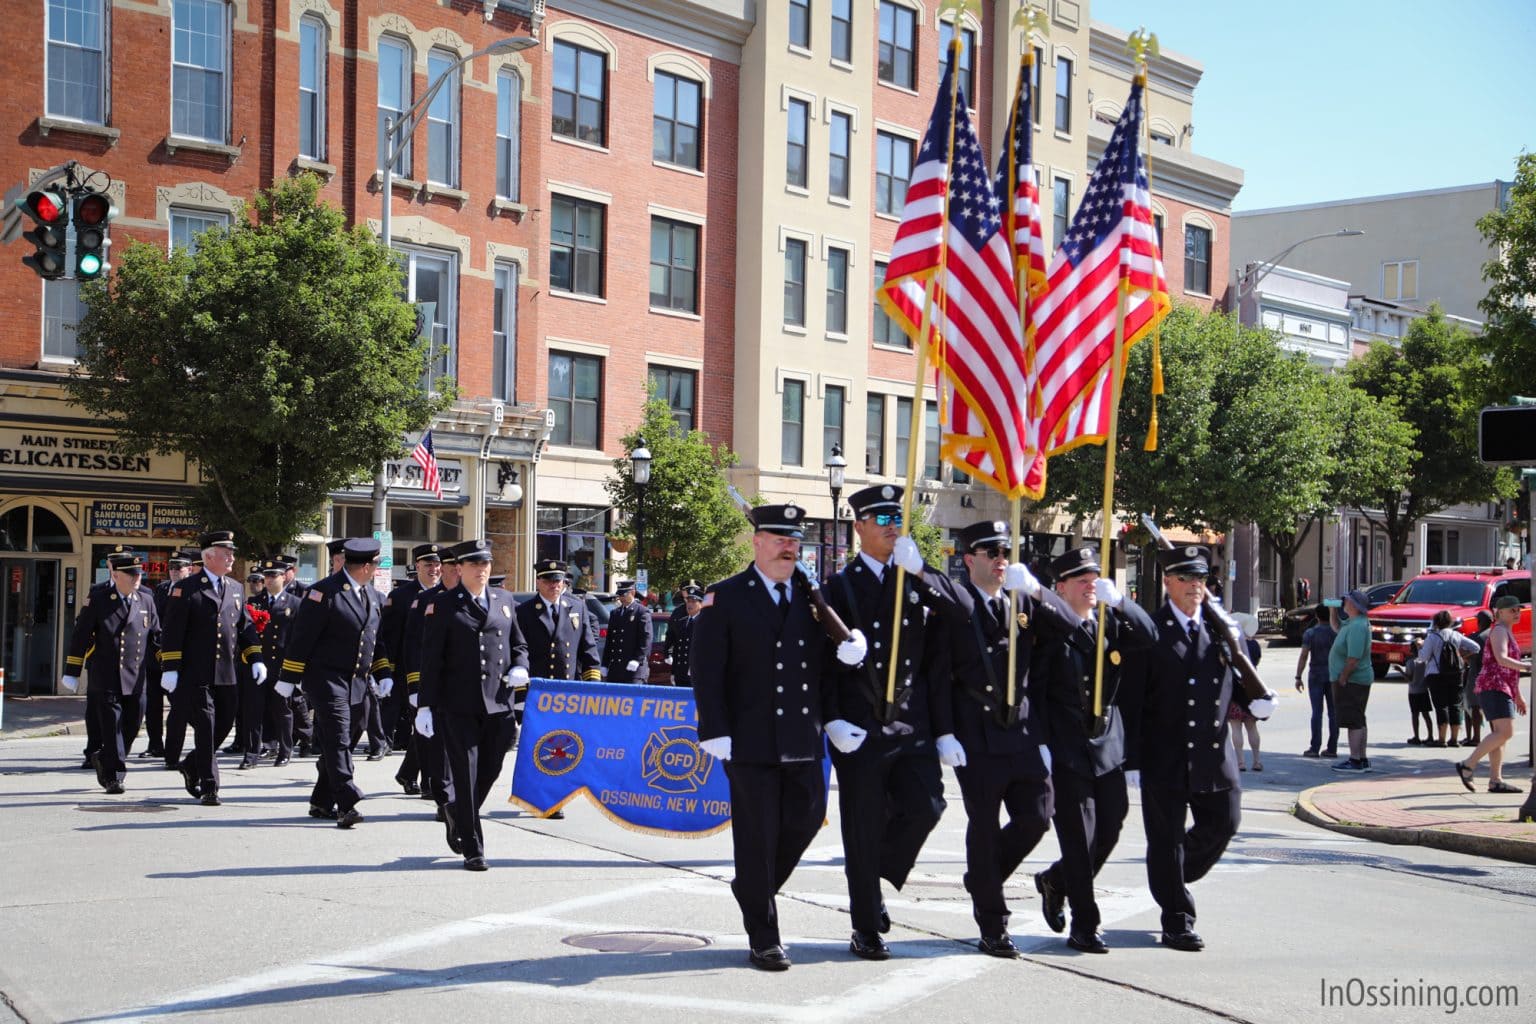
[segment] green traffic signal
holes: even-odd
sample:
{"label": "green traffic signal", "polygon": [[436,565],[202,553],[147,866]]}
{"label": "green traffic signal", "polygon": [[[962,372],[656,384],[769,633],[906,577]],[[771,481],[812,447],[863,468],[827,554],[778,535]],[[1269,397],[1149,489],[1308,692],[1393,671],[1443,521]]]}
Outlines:
{"label": "green traffic signal", "polygon": [[105,194],[89,190],[77,196],[74,201],[73,218],[75,229],[75,260],[74,275],[77,280],[91,280],[101,275],[108,267],[107,252],[109,248],[108,225],[116,211]]}

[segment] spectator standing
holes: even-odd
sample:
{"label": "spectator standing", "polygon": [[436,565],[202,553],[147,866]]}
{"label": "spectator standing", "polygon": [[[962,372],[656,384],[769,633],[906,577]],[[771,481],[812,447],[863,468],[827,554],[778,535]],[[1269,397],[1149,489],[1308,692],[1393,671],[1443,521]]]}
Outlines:
{"label": "spectator standing", "polygon": [[[1297,665],[1295,686],[1298,692],[1305,690],[1311,704],[1310,739],[1304,757],[1336,757],[1339,728],[1333,694],[1328,672],[1329,653],[1337,634],[1329,620],[1328,608],[1320,603],[1315,611],[1316,623],[1302,634],[1302,648]],[[1325,749],[1321,748],[1323,712],[1326,706],[1328,723],[1328,741]]]}
{"label": "spectator standing", "polygon": [[1334,771],[1363,773],[1372,769],[1366,753],[1367,743],[1366,709],[1374,679],[1374,670],[1371,664],[1368,601],[1363,591],[1356,589],[1347,593],[1338,612],[1344,618],[1329,652],[1329,676],[1332,683],[1339,724],[1348,734],[1349,756],[1332,765]]}
{"label": "spectator standing", "polygon": [[1458,745],[1462,716],[1463,671],[1465,659],[1480,654],[1480,645],[1454,628],[1451,612],[1443,609],[1436,613],[1432,621],[1432,629],[1426,636],[1416,659],[1417,664],[1422,666],[1424,680],[1435,711],[1438,737],[1425,740],[1424,746],[1453,747]]}
{"label": "spectator standing", "polygon": [[1483,714],[1475,689],[1486,647],[1488,634],[1493,624],[1493,614],[1487,610],[1479,610],[1477,614],[1477,630],[1471,638],[1478,646],[1477,654],[1465,658],[1463,676],[1463,702],[1466,707],[1467,735],[1462,741],[1463,746],[1476,747],[1481,741]]}
{"label": "spectator standing", "polygon": [[1474,791],[1473,779],[1478,761],[1488,755],[1490,770],[1489,793],[1519,793],[1520,789],[1505,782],[1501,775],[1504,745],[1513,737],[1515,715],[1525,716],[1527,708],[1519,689],[1519,673],[1531,671],[1530,659],[1521,660],[1518,646],[1513,636],[1512,627],[1519,615],[1520,602],[1512,594],[1497,598],[1494,606],[1495,622],[1489,633],[1487,646],[1476,685],[1476,690],[1488,727],[1488,734],[1465,761],[1455,763],[1455,770],[1468,791]]}

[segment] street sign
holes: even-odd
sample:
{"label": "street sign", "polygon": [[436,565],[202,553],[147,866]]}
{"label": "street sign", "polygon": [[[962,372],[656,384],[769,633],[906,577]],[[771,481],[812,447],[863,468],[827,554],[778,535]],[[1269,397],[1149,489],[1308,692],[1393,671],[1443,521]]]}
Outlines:
{"label": "street sign", "polygon": [[392,531],[385,530],[383,531],[374,531],[373,536],[380,544],[380,554],[377,564],[377,568],[388,571],[393,569],[393,538]]}
{"label": "street sign", "polygon": [[639,595],[644,596],[648,593],[648,569],[640,568],[636,575],[636,590]]}

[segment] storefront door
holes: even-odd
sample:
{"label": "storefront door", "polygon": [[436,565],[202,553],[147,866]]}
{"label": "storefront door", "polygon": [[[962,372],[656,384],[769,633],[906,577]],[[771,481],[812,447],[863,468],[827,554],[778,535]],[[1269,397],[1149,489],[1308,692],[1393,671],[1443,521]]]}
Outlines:
{"label": "storefront door", "polygon": [[60,587],[61,563],[59,559],[0,557],[0,580],[4,581],[0,594],[0,662],[4,666],[7,696],[29,696],[53,694],[59,674],[59,651],[62,632],[60,622]]}

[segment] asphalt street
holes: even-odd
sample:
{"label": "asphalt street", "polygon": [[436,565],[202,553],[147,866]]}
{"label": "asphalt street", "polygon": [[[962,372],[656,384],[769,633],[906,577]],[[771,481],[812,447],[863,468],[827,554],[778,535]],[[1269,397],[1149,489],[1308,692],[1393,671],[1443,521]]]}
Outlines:
{"label": "asphalt street", "polygon": [[[1098,879],[1109,956],[1075,954],[1042,923],[1031,876],[1056,855],[1049,836],[1009,884],[1013,934],[1027,956],[1011,962],[980,955],[962,879],[965,817],[953,776],[946,781],[951,804],[904,892],[888,892],[894,959],[875,964],[852,958],[836,811],[780,898],[780,918],[795,966],[785,975],[750,970],[730,882],[730,835],[675,840],[627,832],[581,800],[563,821],[539,821],[495,801],[485,829],[491,872],[470,874],[447,849],[428,802],[403,795],[391,779],[400,762],[358,763],[366,822],[349,832],[305,816],[313,761],[241,773],[225,760],[224,807],[204,808],[185,795],[178,775],[133,762],[125,797],[107,797],[78,766],[81,736],[0,741],[0,1022],[513,1020],[634,1022],[809,1021],[1258,1021],[1530,1021],[1536,1018],[1536,869],[1422,848],[1378,845],[1310,827],[1289,815],[1296,793],[1331,777],[1326,762],[1305,759],[1306,702],[1289,691],[1297,649],[1274,648],[1260,671],[1286,699],[1264,730],[1264,773],[1245,773],[1243,829],[1216,870],[1193,888],[1207,950],[1193,955],[1158,946],[1158,912],[1146,889],[1143,836],[1136,795],[1121,843]],[[1401,684],[1385,684],[1370,706],[1395,742],[1407,716]],[[1372,753],[1383,767],[1418,751]]]}

